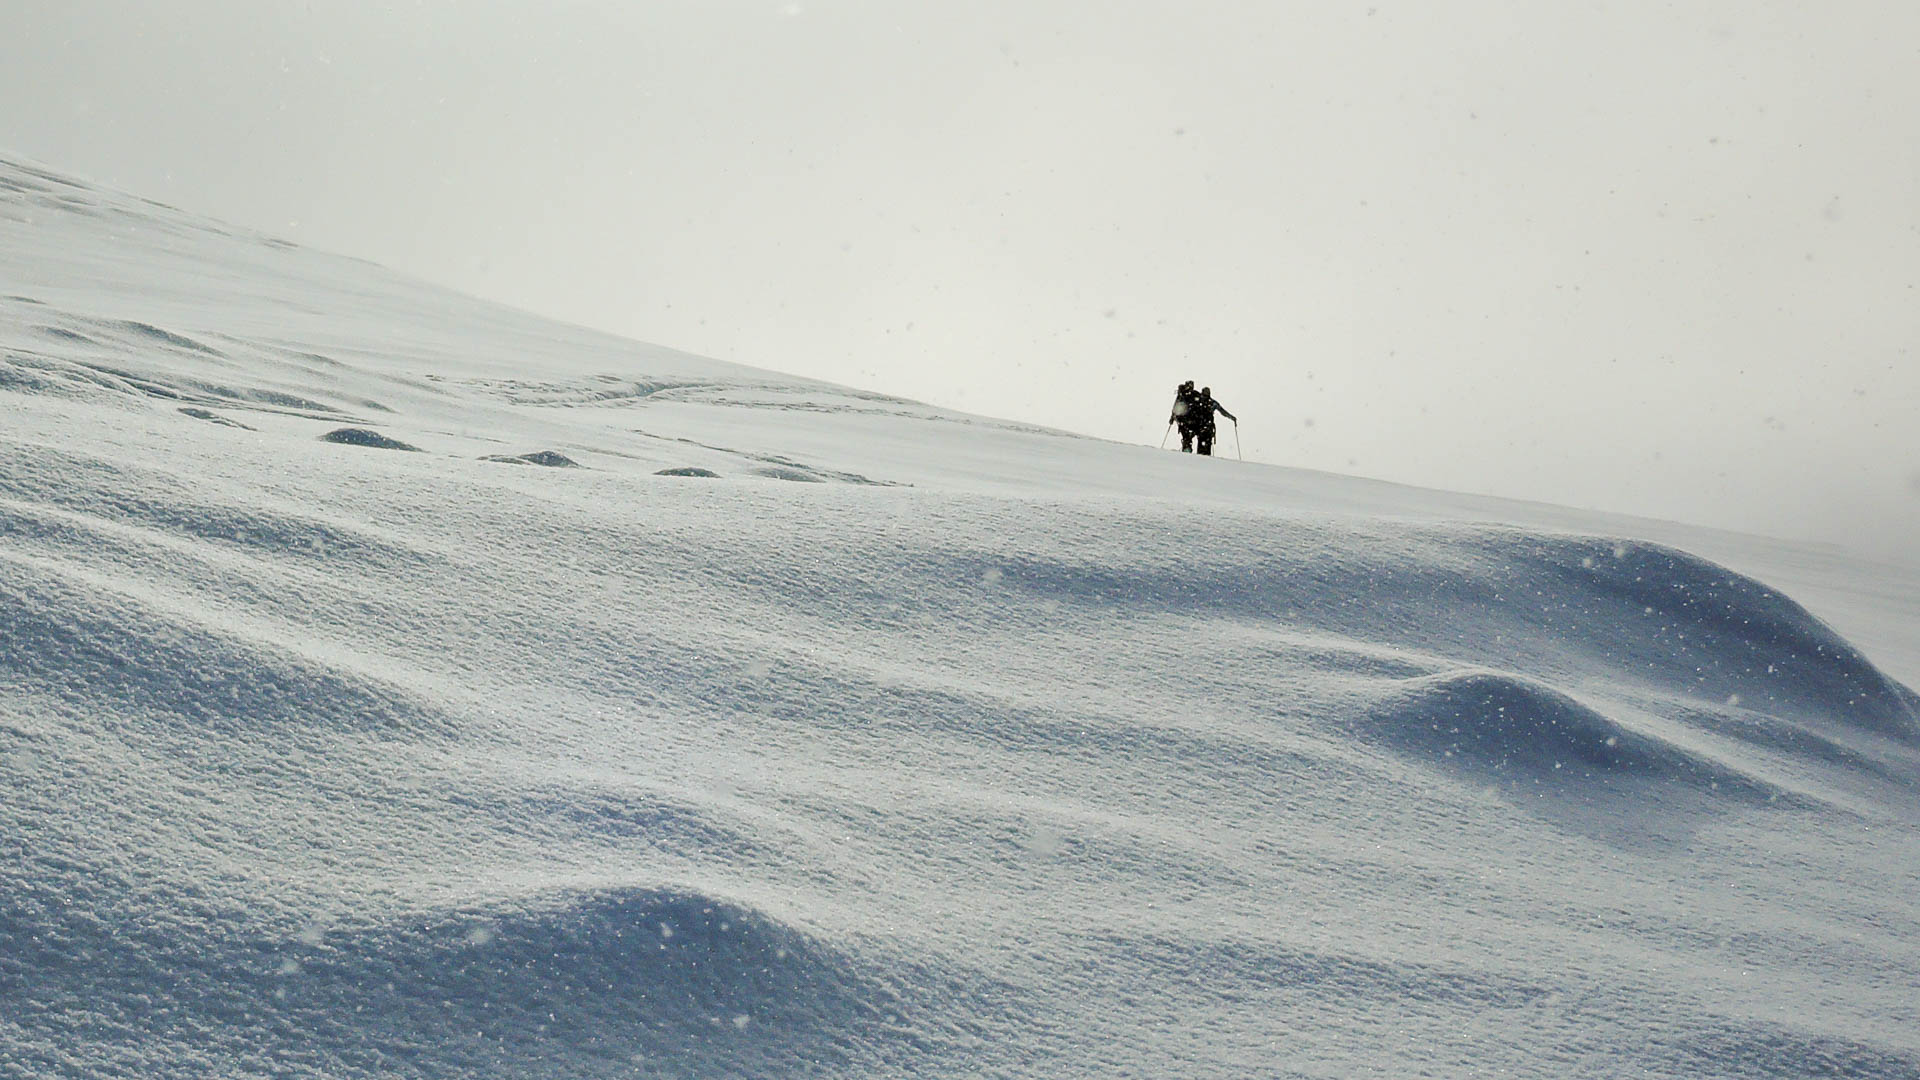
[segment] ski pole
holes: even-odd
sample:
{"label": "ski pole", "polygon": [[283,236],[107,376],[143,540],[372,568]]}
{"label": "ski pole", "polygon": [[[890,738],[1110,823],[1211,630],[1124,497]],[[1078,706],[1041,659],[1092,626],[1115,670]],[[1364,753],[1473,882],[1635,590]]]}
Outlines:
{"label": "ski pole", "polygon": [[1233,420],[1236,446],[1236,459],[1243,461],[1244,459],[1241,453],[1240,443],[1238,437],[1237,417]]}
{"label": "ski pole", "polygon": [[1174,425],[1170,422],[1165,433],[1160,444],[1160,449],[1164,450],[1168,436],[1169,436]]}

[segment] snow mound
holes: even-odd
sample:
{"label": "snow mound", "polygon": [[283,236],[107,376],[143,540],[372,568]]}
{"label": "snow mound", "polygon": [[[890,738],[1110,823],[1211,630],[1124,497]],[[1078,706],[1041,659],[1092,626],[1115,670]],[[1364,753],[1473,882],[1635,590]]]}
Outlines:
{"label": "snow mound", "polygon": [[1506,673],[1472,671],[1418,678],[1370,714],[1373,731],[1385,742],[1458,768],[1516,774],[1536,783],[1546,780],[1568,787],[1615,784],[1625,780],[1677,781],[1701,788],[1755,795],[1771,794],[1761,784],[1703,756],[1638,731],[1542,683]]}
{"label": "snow mound", "polygon": [[725,1064],[751,1075],[797,1075],[848,1055],[837,1043],[864,1027],[879,1028],[904,1021],[898,1001],[850,956],[755,909],[687,888],[612,888],[549,898],[535,906],[472,910],[411,925],[314,931],[279,946],[273,993],[288,1021],[323,1024],[344,1014],[364,1017],[338,1050],[345,1060],[403,1060],[409,1047],[424,1044],[484,1075],[599,1075],[610,1068],[705,1076]]}
{"label": "snow mound", "polygon": [[[58,1047],[84,1039],[97,1074],[182,1078],[229,1073],[345,1077],[409,1075],[569,1076],[806,1075],[873,1055],[885,1032],[910,1021],[907,1000],[852,956],[744,905],[682,887],[628,888],[549,896],[535,904],[497,906],[375,924],[323,921],[220,933],[215,910],[187,896],[159,896],[179,906],[170,911],[112,899],[88,916],[19,892],[0,893],[0,993],[18,993],[31,972],[36,1000],[87,1002],[85,1013],[15,1012],[2,1023],[8,1063],[33,1075],[68,1075],[72,1059]],[[61,959],[77,952],[94,958],[89,965],[68,965]]]}
{"label": "snow mound", "polygon": [[322,441],[347,445],[375,448],[417,452],[419,448],[382,434],[372,429],[348,427],[330,431],[321,436]]}
{"label": "snow mound", "polygon": [[1920,743],[1920,696],[1882,673],[1858,650],[1795,601],[1760,582],[1705,559],[1666,546],[1642,542],[1538,538],[1507,548],[1520,566],[1537,572],[1535,594],[1544,605],[1579,614],[1587,624],[1590,644],[1621,668],[1662,666],[1675,673],[1691,673],[1682,685],[1688,694],[1761,708],[1773,707],[1907,741]]}

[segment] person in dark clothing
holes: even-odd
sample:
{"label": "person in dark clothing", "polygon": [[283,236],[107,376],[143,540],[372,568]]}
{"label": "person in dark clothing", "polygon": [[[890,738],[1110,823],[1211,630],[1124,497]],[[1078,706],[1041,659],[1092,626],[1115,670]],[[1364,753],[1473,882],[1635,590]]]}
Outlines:
{"label": "person in dark clothing", "polygon": [[1212,398],[1209,387],[1204,387],[1199,390],[1193,405],[1189,409],[1187,415],[1192,418],[1194,436],[1198,455],[1211,456],[1216,434],[1215,412],[1237,422],[1237,418]]}
{"label": "person in dark clothing", "polygon": [[1198,404],[1199,396],[1191,379],[1180,384],[1176,390],[1176,397],[1168,423],[1178,426],[1181,436],[1181,452],[1192,452],[1195,438],[1195,422],[1199,416]]}

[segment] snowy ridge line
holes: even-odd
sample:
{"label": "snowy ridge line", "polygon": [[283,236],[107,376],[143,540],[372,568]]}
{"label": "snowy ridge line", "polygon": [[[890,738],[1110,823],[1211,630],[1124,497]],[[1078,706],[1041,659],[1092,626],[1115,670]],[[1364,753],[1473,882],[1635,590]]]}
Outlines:
{"label": "snowy ridge line", "polygon": [[[1746,678],[1766,673],[1781,677],[1776,682],[1823,685],[1833,695],[1827,703],[1882,735],[1920,744],[1920,696],[1879,670],[1863,654],[1799,604],[1759,582],[1690,554],[1658,544],[1615,542],[1611,562],[1593,554],[1580,554],[1578,572],[1569,557],[1591,541],[1574,540],[1540,545],[1527,553],[1565,574],[1596,572],[1606,590],[1643,605],[1643,613],[1687,621],[1695,632],[1743,657],[1723,664]],[[1783,675],[1776,660],[1783,657],[1795,667]],[[1684,640],[1685,627],[1675,635]]]}
{"label": "snowy ridge line", "polygon": [[1068,603],[1116,604],[1155,613],[1201,610],[1313,628],[1352,641],[1380,641],[1387,630],[1396,649],[1498,669],[1554,664],[1571,677],[1607,670],[1612,676],[1709,703],[1774,704],[1822,724],[1854,726],[1907,743],[1920,741],[1912,691],[1898,684],[1801,607],[1765,586],[1723,567],[1662,546],[1600,537],[1558,536],[1508,529],[1408,527],[1442,557],[1411,562],[1396,548],[1362,540],[1336,553],[1318,545],[1324,524],[1296,533],[1281,524],[1275,531],[1303,540],[1226,561],[1116,569],[1104,557],[1075,560],[1021,556],[963,562],[962,574],[994,574],[1005,585]]}

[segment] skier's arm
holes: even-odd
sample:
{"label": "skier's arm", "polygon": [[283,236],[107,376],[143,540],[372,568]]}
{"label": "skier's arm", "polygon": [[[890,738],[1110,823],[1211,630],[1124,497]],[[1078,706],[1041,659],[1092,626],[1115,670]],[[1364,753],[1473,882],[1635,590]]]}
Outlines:
{"label": "skier's arm", "polygon": [[1219,406],[1216,402],[1216,407],[1219,413],[1226,416],[1237,424],[1237,417],[1222,406]]}

